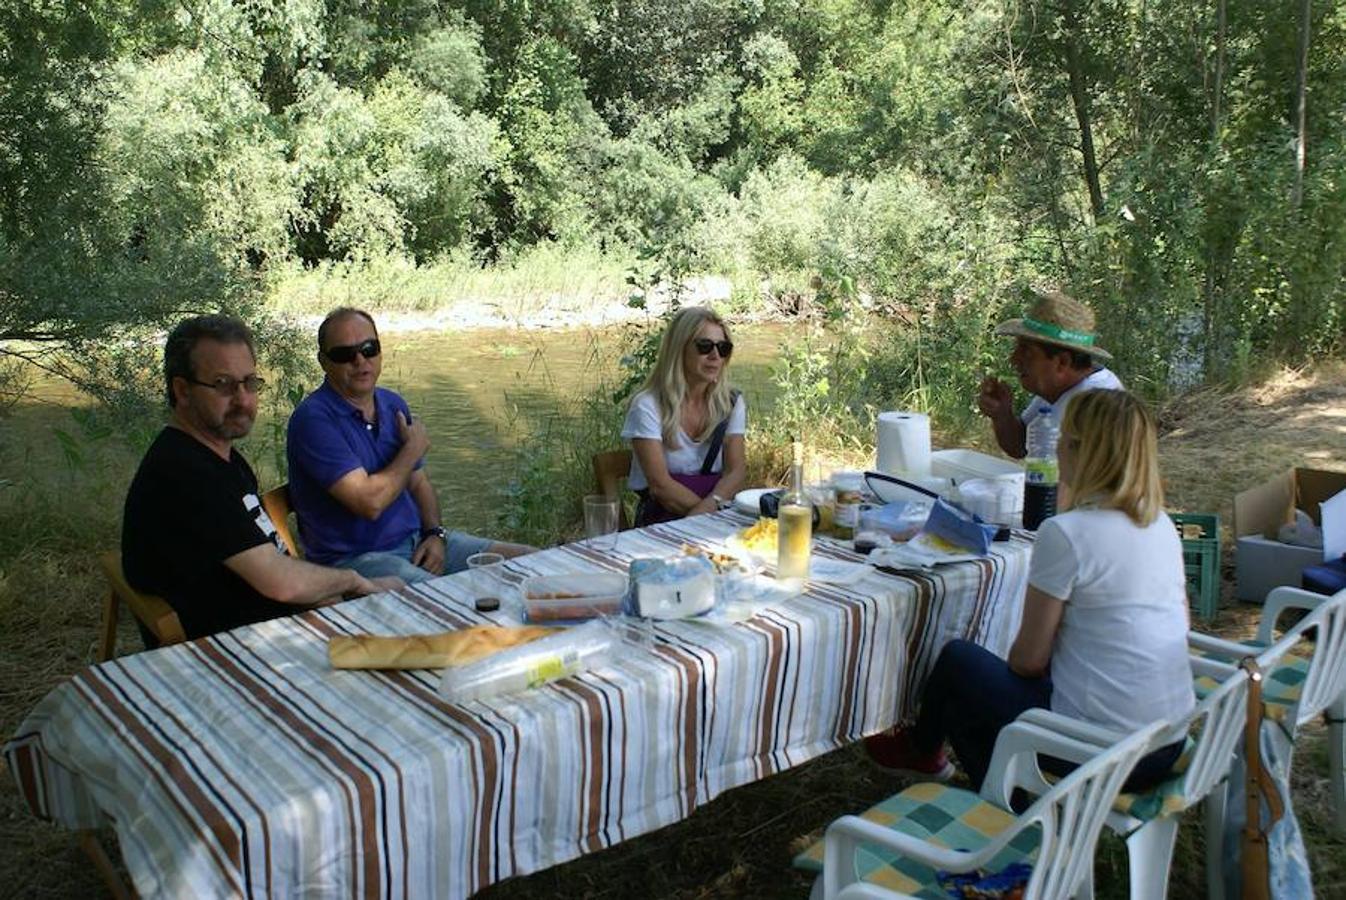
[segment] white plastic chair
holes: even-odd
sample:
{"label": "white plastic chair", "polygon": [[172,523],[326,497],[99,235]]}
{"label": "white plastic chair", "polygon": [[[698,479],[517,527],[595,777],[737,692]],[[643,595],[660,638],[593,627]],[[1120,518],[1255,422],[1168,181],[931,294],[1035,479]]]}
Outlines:
{"label": "white plastic chair", "polygon": [[[1296,640],[1290,640],[1292,635],[1300,635],[1311,627],[1317,629],[1312,651],[1305,667],[1302,658],[1293,661],[1295,669],[1303,675],[1298,698],[1287,704],[1283,721],[1287,722],[1286,742],[1292,743],[1298,727],[1325,713],[1327,721],[1330,791],[1335,827],[1340,834],[1346,835],[1346,589],[1329,597],[1292,587],[1278,587],[1267,596],[1255,643],[1265,649],[1258,652],[1258,661],[1265,671],[1272,672],[1284,659]],[[1193,634],[1190,644],[1201,653],[1231,658],[1248,654],[1250,647],[1210,636]],[[1292,609],[1308,610],[1309,614],[1273,645],[1277,622],[1283,613]],[[1265,689],[1274,701],[1274,684]]]}
{"label": "white plastic chair", "polygon": [[1000,731],[980,797],[1006,810],[1015,787],[1042,782],[1037,763],[1038,754],[1087,761],[1044,794],[1013,823],[976,851],[949,849],[853,815],[834,820],[826,832],[822,883],[824,900],[836,900],[841,897],[874,900],[905,896],[873,884],[860,886],[854,863],[860,846],[884,850],[933,868],[965,874],[986,866],[1021,835],[1035,829],[1039,832],[1032,873],[1025,891],[1025,900],[1052,899],[1091,895],[1095,844],[1108,810],[1138,759],[1154,746],[1154,739],[1163,728],[1161,722],[1145,727],[1104,750],[1026,722],[1016,721]]}
{"label": "white plastic chair", "polygon": [[[1166,896],[1173,852],[1182,812],[1206,799],[1226,778],[1246,721],[1248,673],[1215,661],[1192,658],[1193,672],[1222,679],[1219,686],[1204,697],[1187,717],[1162,729],[1153,746],[1162,747],[1196,733],[1193,745],[1184,752],[1186,764],[1181,773],[1143,793],[1121,795],[1105,820],[1108,827],[1127,841],[1131,897],[1144,900]],[[1020,719],[1087,743],[1106,746],[1118,740],[1118,734],[1041,708],[1025,712]],[[1044,783],[1028,789],[1038,795],[1048,786]],[[1223,814],[1223,792],[1217,791],[1219,811]]]}
{"label": "white plastic chair", "polygon": [[[1342,719],[1346,719],[1346,589],[1330,597],[1290,587],[1280,587],[1268,594],[1254,647],[1196,633],[1188,636],[1192,648],[1208,657],[1216,656],[1233,661],[1257,650],[1256,661],[1265,674],[1263,685],[1264,706],[1270,719],[1279,721],[1283,727],[1269,731],[1283,758],[1292,759],[1294,742],[1299,726],[1326,712],[1329,728],[1328,746],[1331,800],[1337,829],[1346,834],[1346,736]],[[1220,841],[1205,841],[1209,900],[1220,900],[1224,897]],[[1213,791],[1205,806],[1206,835],[1221,833],[1225,811],[1225,793]],[[1289,609],[1307,609],[1310,613],[1272,644],[1278,618]],[[1292,653],[1312,628],[1315,637],[1310,657]],[[1298,695],[1280,695],[1280,687],[1287,675],[1297,679]]]}

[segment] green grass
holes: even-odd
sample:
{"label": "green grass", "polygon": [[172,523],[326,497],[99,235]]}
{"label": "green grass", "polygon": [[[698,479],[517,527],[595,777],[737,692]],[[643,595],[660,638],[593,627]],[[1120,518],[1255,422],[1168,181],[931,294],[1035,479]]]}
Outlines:
{"label": "green grass", "polygon": [[427,313],[461,308],[492,313],[503,320],[519,319],[558,302],[570,304],[624,300],[630,291],[624,281],[631,259],[584,248],[564,250],[542,243],[494,265],[484,266],[463,255],[417,266],[408,261],[388,258],[358,264],[326,263],[314,269],[293,268],[273,274],[270,303],[279,312],[320,315],[339,305],[351,305],[378,310]]}

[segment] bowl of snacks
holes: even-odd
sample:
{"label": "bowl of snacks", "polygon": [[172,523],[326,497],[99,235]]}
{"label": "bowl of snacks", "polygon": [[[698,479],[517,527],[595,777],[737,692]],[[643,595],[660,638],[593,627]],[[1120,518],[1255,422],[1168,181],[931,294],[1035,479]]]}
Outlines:
{"label": "bowl of snacks", "polygon": [[757,567],[774,565],[777,557],[779,536],[777,519],[762,517],[754,524],[737,532],[726,540],[725,546],[728,551],[745,563]]}

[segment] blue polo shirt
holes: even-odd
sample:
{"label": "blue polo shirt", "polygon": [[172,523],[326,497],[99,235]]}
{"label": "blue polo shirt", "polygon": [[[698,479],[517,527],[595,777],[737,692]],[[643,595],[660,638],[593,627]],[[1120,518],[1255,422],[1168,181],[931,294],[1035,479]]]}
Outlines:
{"label": "blue polo shirt", "polygon": [[287,431],[288,480],[291,503],[297,514],[306,557],[313,562],[329,564],[358,553],[392,550],[420,529],[420,515],[414,500],[406,489],[376,520],[366,520],[344,507],[329,492],[330,487],[348,473],[362,467],[371,475],[387,467],[402,445],[397,432],[396,413],[400,411],[410,423],[412,417],[406,402],[394,391],[375,388],[376,422],[366,422],[362,413],[325,382],[298,405],[289,421]]}

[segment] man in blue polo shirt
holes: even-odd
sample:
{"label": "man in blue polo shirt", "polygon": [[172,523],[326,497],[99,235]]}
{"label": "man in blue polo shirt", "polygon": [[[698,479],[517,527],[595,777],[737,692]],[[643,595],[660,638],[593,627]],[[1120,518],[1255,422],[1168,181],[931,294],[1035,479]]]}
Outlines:
{"label": "man in blue polo shirt", "polygon": [[464,568],[469,555],[486,550],[513,557],[535,549],[444,530],[441,523],[439,499],[424,469],[422,459],[431,446],[424,424],[413,418],[407,404],[396,392],[376,386],[381,370],[381,347],[373,317],[361,310],[345,307],[332,311],[318,328],[319,361],[326,375],[323,384],[300,403],[289,421],[287,439],[290,493],[306,555],[315,562],[354,569],[365,576],[396,575],[411,583]]}

